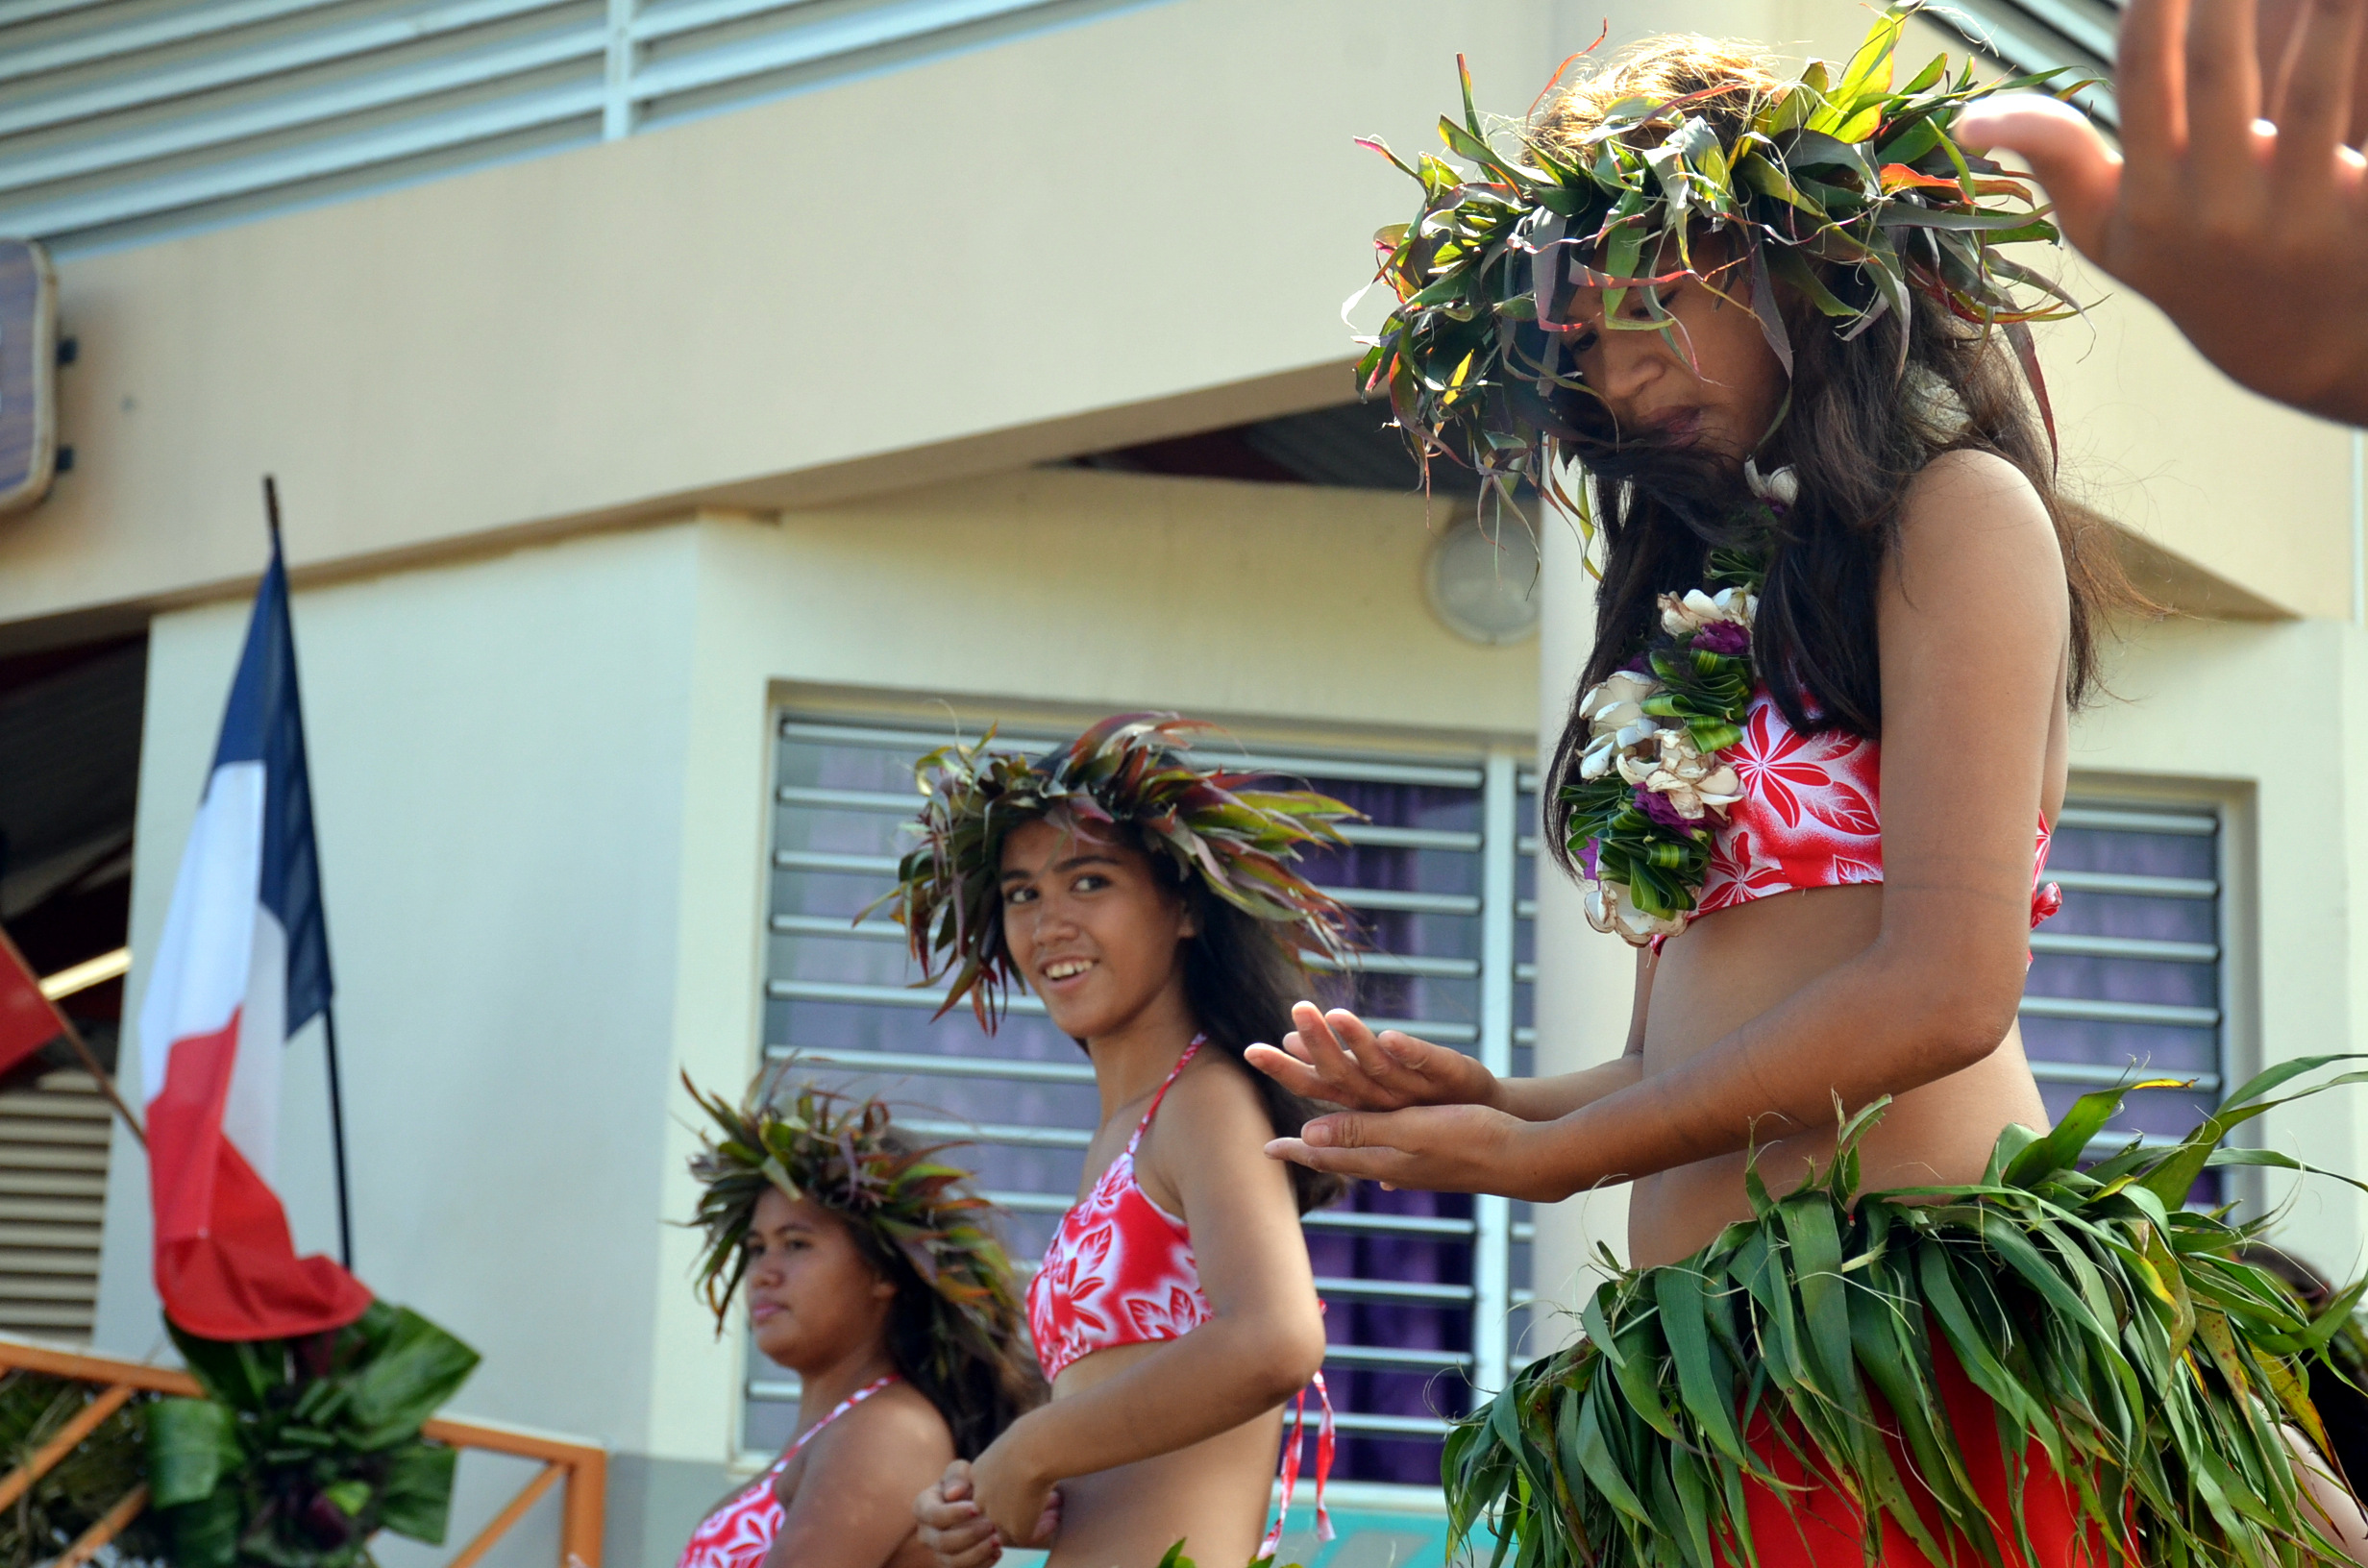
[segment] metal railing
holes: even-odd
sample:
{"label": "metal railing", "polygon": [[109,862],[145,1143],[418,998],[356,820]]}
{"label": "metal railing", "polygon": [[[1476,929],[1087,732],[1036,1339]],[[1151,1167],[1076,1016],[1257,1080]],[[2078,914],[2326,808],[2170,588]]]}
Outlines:
{"label": "metal railing", "polygon": [[[601,1568],[606,1453],[601,1446],[484,1422],[438,1417],[423,1424],[422,1435],[450,1446],[541,1461],[541,1470],[452,1560],[447,1568],[472,1568],[556,1483],[564,1483],[557,1568]],[[61,1350],[0,1336],[0,1370],[32,1372],[98,1385],[100,1393],[42,1447],[0,1482],[0,1507],[11,1506],[136,1393],[147,1392],[198,1398],[203,1392],[192,1376],[180,1370]],[[49,1568],[83,1568],[147,1507],[148,1487],[142,1482],[115,1503]]]}

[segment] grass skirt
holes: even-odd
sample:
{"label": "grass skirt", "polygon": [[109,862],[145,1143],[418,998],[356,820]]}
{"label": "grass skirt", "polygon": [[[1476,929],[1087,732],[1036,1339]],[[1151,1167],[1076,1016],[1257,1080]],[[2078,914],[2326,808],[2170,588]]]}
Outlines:
{"label": "grass skirt", "polygon": [[[1585,1306],[1583,1341],[1533,1363],[1448,1437],[1443,1469],[1456,1540],[1485,1529],[1518,1568],[1772,1568],[1807,1562],[1916,1563],[2249,1568],[2346,1562],[2311,1528],[2285,1426],[2327,1447],[2306,1378],[2368,1285],[2346,1291],[2314,1319],[2282,1282],[2237,1256],[2258,1228],[2180,1207],[2206,1168],[2244,1164],[2308,1168],[2277,1151],[2222,1147],[2230,1130],[2274,1107],[2279,1087],[2343,1057],[2288,1062],[2250,1082],[2189,1137],[2171,1148],[2132,1147],[2081,1170],[2084,1149],[2119,1109],[2124,1090],[2084,1096],[2050,1134],[2007,1128],[1979,1184],[1862,1194],[1855,1145],[1882,1104],[1847,1121],[1826,1180],[1778,1200],[1747,1176],[1755,1214],[1682,1263],[1620,1273]],[[1803,1550],[1840,1520],[1845,1551]],[[2368,1079],[2351,1071],[2304,1093]]]}

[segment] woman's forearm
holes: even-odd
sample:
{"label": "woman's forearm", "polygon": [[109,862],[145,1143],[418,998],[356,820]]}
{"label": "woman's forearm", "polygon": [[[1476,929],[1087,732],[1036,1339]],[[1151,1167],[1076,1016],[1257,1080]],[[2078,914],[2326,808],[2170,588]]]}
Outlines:
{"label": "woman's forearm", "polygon": [[1838,968],[1672,1069],[1635,1080],[1526,1131],[1519,1159],[1532,1177],[1518,1196],[1547,1200],[1730,1154],[1835,1121],[1838,1102],[1849,1112],[1963,1069],[2002,1040],[2013,1015],[2011,997],[2001,1010],[1986,1000],[1970,1004],[1927,970],[1895,965],[1872,952]]}
{"label": "woman's forearm", "polygon": [[1547,1078],[1497,1080],[1493,1108],[1531,1122],[1554,1122],[1590,1104],[1638,1084],[1642,1076],[1642,1057],[1630,1054],[1590,1068]]}
{"label": "woman's forearm", "polygon": [[[1020,1418],[1008,1434],[1023,1444],[1031,1470],[1052,1482],[1180,1450],[1229,1431],[1275,1408],[1305,1383],[1320,1363],[1320,1338],[1309,1335],[1304,1325],[1248,1316],[1220,1316],[1137,1360],[1125,1370],[1076,1394],[1061,1397]],[[1295,1351],[1294,1340],[1304,1338],[1311,1343]]]}

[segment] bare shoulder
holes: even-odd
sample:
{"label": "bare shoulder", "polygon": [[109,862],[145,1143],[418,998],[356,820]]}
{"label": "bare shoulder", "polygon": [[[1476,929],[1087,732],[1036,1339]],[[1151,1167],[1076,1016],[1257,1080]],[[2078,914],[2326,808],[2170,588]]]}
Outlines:
{"label": "bare shoulder", "polygon": [[1209,1060],[1196,1062],[1172,1087],[1147,1138],[1139,1174],[1153,1201],[1189,1215],[1195,1201],[1187,1195],[1197,1188],[1205,1201],[1213,1190],[1227,1197],[1256,1191],[1288,1193],[1288,1176],[1281,1165],[1264,1157],[1264,1147],[1275,1132],[1246,1066],[1227,1054],[1203,1050]]}
{"label": "bare shoulder", "polygon": [[2064,562],[2053,516],[2030,479],[2009,460],[1988,452],[1957,450],[1940,453],[1911,480],[1902,503],[1894,570],[1887,575],[1885,589],[1927,610],[1944,610],[1947,602],[1979,602],[2002,596],[2022,601],[2063,600]]}
{"label": "bare shoulder", "polygon": [[876,1491],[907,1502],[938,1478],[955,1456],[950,1428],[933,1404],[909,1383],[900,1382],[850,1410],[813,1443],[797,1488],[800,1500]]}
{"label": "bare shoulder", "polygon": [[1998,551],[2042,556],[2061,569],[2054,522],[2044,502],[2024,473],[2004,457],[1986,452],[1960,449],[1939,453],[1910,480],[1900,511],[1900,546],[1904,563],[1912,569],[1916,558]]}
{"label": "bare shoulder", "polygon": [[1225,1053],[1204,1045],[1202,1056],[1175,1081],[1161,1108],[1159,1122],[1173,1120],[1174,1130],[1187,1132],[1189,1141],[1254,1134],[1260,1146],[1271,1136],[1265,1108],[1246,1067]]}

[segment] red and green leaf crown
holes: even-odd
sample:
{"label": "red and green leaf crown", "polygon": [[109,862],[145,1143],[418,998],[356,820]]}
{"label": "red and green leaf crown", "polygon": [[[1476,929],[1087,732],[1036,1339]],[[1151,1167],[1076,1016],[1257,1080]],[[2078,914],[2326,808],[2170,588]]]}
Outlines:
{"label": "red and green leaf crown", "polygon": [[967,995],[982,1026],[993,1029],[1018,972],[1002,936],[999,880],[1003,840],[1020,823],[1053,816],[1080,823],[1129,825],[1148,854],[1168,857],[1181,877],[1197,877],[1217,896],[1266,922],[1277,942],[1303,958],[1341,959],[1354,948],[1353,921],[1341,903],[1293,868],[1303,846],[1344,845],[1336,822],[1360,815],[1344,803],[1307,789],[1254,789],[1262,775],[1199,764],[1188,756],[1193,735],[1215,727],[1171,714],[1131,712],[1103,720],[1068,746],[1043,759],[991,750],[993,731],[974,746],[941,747],[919,760],[915,775],[925,800],[916,826],[922,842],[900,864],[898,888],[887,898],[928,985],[951,972],[943,1013]]}
{"label": "red and green leaf crown", "polygon": [[[1367,142],[1423,186],[1416,220],[1380,231],[1378,278],[1398,299],[1358,366],[1368,395],[1387,389],[1396,421],[1425,459],[1443,453],[1473,463],[1509,502],[1521,480],[1560,496],[1549,463],[1556,442],[1570,434],[1553,411],[1558,392],[1587,393],[1566,343],[1592,326],[1560,319],[1570,284],[1601,288],[1605,325],[1660,331],[1666,319],[1653,289],[1695,273],[1689,245],[1705,232],[1729,233],[1740,255],[1717,285],[1752,309],[1788,372],[1793,355],[1772,285],[1785,282],[1852,337],[1887,313],[1907,318],[1912,289],[1942,302],[1961,319],[2004,325],[2024,350],[2030,322],[2077,308],[2053,283],[1998,253],[2007,243],[2059,238],[2028,188],[1960,150],[1949,132],[1965,104],[2003,91],[2053,86],[2060,70],[1983,86],[1967,65],[1952,81],[1945,54],[1894,90],[1892,58],[1912,5],[1883,15],[1845,67],[1812,61],[1799,79],[1752,93],[1738,135],[1726,135],[1699,109],[1735,98],[1734,85],[1658,101],[1637,96],[1612,105],[1598,122],[1557,148],[1533,134],[1515,154],[1490,144],[1460,59],[1465,117],[1440,120],[1448,151],[1477,167],[1469,178],[1433,155],[1409,165],[1377,141]],[[1846,304],[1829,284],[1838,271],[1862,280],[1867,304]],[[1619,319],[1627,289],[1641,289],[1647,321]],[[2048,297],[2043,308],[2018,297],[2018,284]],[[2067,98],[2085,83],[2052,88]]]}
{"label": "red and green leaf crown", "polygon": [[714,1123],[690,1165],[703,1188],[693,1223],[704,1233],[697,1281],[720,1326],[748,1266],[744,1246],[760,1196],[771,1188],[794,1200],[810,1199],[870,1237],[874,1254],[900,1256],[940,1301],[941,1310],[972,1320],[991,1344],[1018,1335],[1023,1313],[1012,1265],[993,1228],[994,1206],[971,1188],[972,1173],[936,1158],[954,1143],[920,1145],[895,1130],[888,1106],[874,1098],[858,1102],[808,1082],[783,1093],[777,1079],[759,1081],[740,1106],[700,1090],[685,1077],[685,1085]]}

